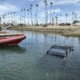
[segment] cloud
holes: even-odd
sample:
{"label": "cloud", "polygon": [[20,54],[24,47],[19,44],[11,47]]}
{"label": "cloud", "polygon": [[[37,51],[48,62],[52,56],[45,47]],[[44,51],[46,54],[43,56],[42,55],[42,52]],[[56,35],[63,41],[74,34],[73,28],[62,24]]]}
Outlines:
{"label": "cloud", "polygon": [[0,6],[0,14],[2,14],[12,11],[18,11],[19,10],[17,6],[10,5],[10,4],[5,3],[1,5]]}
{"label": "cloud", "polygon": [[30,1],[35,1],[33,0],[27,0]]}
{"label": "cloud", "polygon": [[[80,0],[47,0],[47,3],[50,4],[50,2],[53,2],[53,5],[58,5],[71,4],[78,4],[80,1]],[[43,7],[44,1],[45,0],[41,0],[40,2],[39,0],[39,5],[40,3]]]}
{"label": "cloud", "polygon": [[[61,11],[60,9],[54,9],[56,10],[52,10],[51,12],[53,15],[53,12],[57,13]],[[41,18],[42,17],[45,17],[45,12],[44,11],[40,13]],[[48,16],[50,14],[50,10],[48,10]]]}
{"label": "cloud", "polygon": [[57,3],[56,1],[55,4],[75,4],[80,0],[73,0],[75,1],[69,0],[63,1],[63,0]]}
{"label": "cloud", "polygon": [[60,12],[62,10],[59,9],[55,9],[57,10],[53,10],[53,12]]}
{"label": "cloud", "polygon": [[[58,5],[60,5],[71,4],[78,5],[80,2],[80,0],[72,0],[74,1],[70,0],[47,0],[48,6],[49,7],[50,6],[50,2],[53,2],[53,6]],[[45,6],[44,0],[39,0],[41,1],[38,1],[39,6],[39,10],[41,10],[46,7]]]}
{"label": "cloud", "polygon": [[58,5],[67,4],[77,4],[80,0],[72,0],[74,1],[70,0],[47,0],[48,3],[53,2],[54,5]]}

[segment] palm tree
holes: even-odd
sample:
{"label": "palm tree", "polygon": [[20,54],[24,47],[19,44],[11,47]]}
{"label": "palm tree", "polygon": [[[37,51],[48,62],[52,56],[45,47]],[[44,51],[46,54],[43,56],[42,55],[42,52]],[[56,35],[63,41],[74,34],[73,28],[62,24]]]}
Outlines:
{"label": "palm tree", "polygon": [[32,6],[34,5],[30,4],[30,8],[31,16],[31,23],[33,27],[32,15]]}
{"label": "palm tree", "polygon": [[4,24],[6,21],[6,14],[5,12],[4,16],[5,20],[4,18]]}
{"label": "palm tree", "polygon": [[75,21],[77,18],[77,14],[75,12]]}
{"label": "palm tree", "polygon": [[60,15],[60,24],[61,22],[61,16],[63,15]]}
{"label": "palm tree", "polygon": [[4,15],[2,15],[3,21],[3,25],[4,23]]}
{"label": "palm tree", "polygon": [[13,23],[12,13],[10,13],[11,15],[11,20]]}
{"label": "palm tree", "polygon": [[14,16],[14,23],[15,21],[15,12],[13,12]]}
{"label": "palm tree", "polygon": [[54,17],[56,18],[56,26],[58,24],[57,19],[58,21],[58,16]]}
{"label": "palm tree", "polygon": [[35,19],[36,21],[35,20],[37,26],[37,11],[35,14]]}
{"label": "palm tree", "polygon": [[54,18],[52,18],[52,25],[54,25]]}
{"label": "palm tree", "polygon": [[20,16],[20,27],[21,25],[21,14]]}
{"label": "palm tree", "polygon": [[28,13],[28,27],[29,25],[29,9],[27,9]]}
{"label": "palm tree", "polygon": [[45,6],[45,24],[46,22],[46,8],[47,4],[46,6],[47,0],[44,0]]}
{"label": "palm tree", "polygon": [[68,14],[66,12],[66,26],[67,24],[67,20]]}
{"label": "palm tree", "polygon": [[1,30],[1,16],[0,18],[0,32]]}
{"label": "palm tree", "polygon": [[32,15],[31,10],[32,8],[30,6],[30,10],[31,18],[31,25],[32,23]]}
{"label": "palm tree", "polygon": [[21,16],[22,14],[21,18],[21,22],[23,25],[23,9],[21,9]]}
{"label": "palm tree", "polygon": [[27,9],[24,9],[24,26],[25,24],[25,10]]}
{"label": "palm tree", "polygon": [[52,20],[53,22],[52,22],[54,26],[54,14],[56,12],[53,12]]}
{"label": "palm tree", "polygon": [[35,26],[37,23],[36,24],[37,20],[36,22],[36,16],[37,16],[35,13]]}
{"label": "palm tree", "polygon": [[12,25],[13,23],[13,13],[11,13],[12,17]]}
{"label": "palm tree", "polygon": [[58,23],[59,18],[58,17],[58,13],[57,16],[57,26],[59,22]]}
{"label": "palm tree", "polygon": [[52,4],[54,3],[50,2],[51,7],[50,14],[50,23],[51,25],[52,13]]}
{"label": "palm tree", "polygon": [[6,21],[8,25],[8,13],[6,13]]}
{"label": "palm tree", "polygon": [[36,14],[37,20],[37,26],[38,24],[38,4],[36,4],[37,10],[37,16]]}
{"label": "palm tree", "polygon": [[46,24],[47,26],[48,16],[47,7],[48,3],[47,2],[45,3],[46,7]]}
{"label": "palm tree", "polygon": [[72,25],[74,21],[74,12],[72,12]]}
{"label": "palm tree", "polygon": [[7,13],[8,15],[8,22],[10,25],[9,20],[9,13]]}
{"label": "palm tree", "polygon": [[53,16],[51,17],[55,18],[54,17],[55,12],[53,10]]}
{"label": "palm tree", "polygon": [[46,12],[46,26],[48,22],[48,12]]}

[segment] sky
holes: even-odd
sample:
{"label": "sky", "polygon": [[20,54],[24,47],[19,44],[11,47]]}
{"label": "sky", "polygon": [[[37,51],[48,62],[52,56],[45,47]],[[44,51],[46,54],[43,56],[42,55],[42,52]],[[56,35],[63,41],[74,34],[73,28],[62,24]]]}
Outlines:
{"label": "sky", "polygon": [[[44,22],[45,14],[45,7],[44,0],[0,0],[0,16],[1,16],[6,13],[7,14],[7,13],[11,13],[15,12],[16,14],[15,13],[16,21],[18,21],[19,22],[21,14],[21,9],[25,9],[24,8],[26,9],[25,15],[25,19],[26,23],[28,22],[28,18],[27,9],[30,9],[30,4],[34,5],[32,7],[32,15],[34,23],[35,21],[35,14],[37,10],[36,9],[36,4],[40,5],[38,7],[38,17],[39,23],[40,23]],[[72,16],[72,12],[74,12],[78,15],[77,16],[78,21],[80,17],[80,0],[47,0],[48,6],[47,5],[48,17],[48,23],[50,19],[50,2],[53,2],[52,9],[51,13],[52,12],[54,19],[57,14],[60,20],[60,15],[63,15],[61,17],[61,21],[65,22],[66,20],[66,16],[65,16],[67,12],[68,16],[68,22],[71,22]],[[6,18],[8,18],[8,17],[6,14]],[[53,14],[54,11],[56,13]]]}

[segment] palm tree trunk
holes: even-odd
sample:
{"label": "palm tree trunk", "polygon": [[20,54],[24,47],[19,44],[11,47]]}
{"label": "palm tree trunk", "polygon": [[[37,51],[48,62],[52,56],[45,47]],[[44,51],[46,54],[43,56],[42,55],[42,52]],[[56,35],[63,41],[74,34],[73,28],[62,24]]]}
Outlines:
{"label": "palm tree trunk", "polygon": [[67,24],[67,15],[66,17],[66,26]]}
{"label": "palm tree trunk", "polygon": [[29,25],[29,9],[27,9],[28,13],[28,27]]}
{"label": "palm tree trunk", "polygon": [[21,16],[22,14],[21,19],[21,24],[23,24],[23,10],[21,10]]}
{"label": "palm tree trunk", "polygon": [[50,16],[50,24],[52,24],[52,5],[53,3],[51,1],[50,6],[51,4]]}
{"label": "palm tree trunk", "polygon": [[30,9],[31,19],[31,24],[32,22],[32,18],[31,7]]}
{"label": "palm tree trunk", "polygon": [[25,9],[24,11],[24,26],[25,24]]}
{"label": "palm tree trunk", "polygon": [[47,0],[44,0],[45,6],[45,25],[46,23],[46,16],[47,18],[46,13],[46,8]]}
{"label": "palm tree trunk", "polygon": [[72,24],[73,26],[74,18],[74,12],[72,12]]}
{"label": "palm tree trunk", "polygon": [[37,7],[37,25],[38,23],[38,5]]}
{"label": "palm tree trunk", "polygon": [[36,21],[37,23],[36,18],[36,14],[35,17],[35,25],[37,24]]}
{"label": "palm tree trunk", "polygon": [[32,15],[32,8],[31,11],[31,23],[33,27],[33,21],[32,18],[33,20]]}
{"label": "palm tree trunk", "polygon": [[33,27],[32,15],[32,4],[30,4],[30,8],[31,18],[31,24]]}
{"label": "palm tree trunk", "polygon": [[45,7],[45,25],[46,23],[46,5]]}
{"label": "palm tree trunk", "polygon": [[32,7],[30,11],[31,13],[31,26],[32,24]]}
{"label": "palm tree trunk", "polygon": [[50,11],[50,26],[51,24],[51,9]]}
{"label": "palm tree trunk", "polygon": [[28,12],[28,27],[29,25],[29,10]]}
{"label": "palm tree trunk", "polygon": [[0,18],[0,32],[1,30],[1,16]]}
{"label": "palm tree trunk", "polygon": [[29,25],[29,9],[27,9],[28,13],[28,27]]}
{"label": "palm tree trunk", "polygon": [[36,11],[37,9],[36,14],[36,19],[37,17],[36,21],[37,25],[38,25],[38,4],[36,4]]}
{"label": "palm tree trunk", "polygon": [[20,27],[21,25],[21,15],[20,17]]}
{"label": "palm tree trunk", "polygon": [[15,21],[15,11],[14,13],[14,23]]}
{"label": "palm tree trunk", "polygon": [[8,14],[8,25],[9,23],[9,12]]}
{"label": "palm tree trunk", "polygon": [[47,26],[48,17],[47,6],[49,4],[45,3],[46,5],[46,11],[45,9],[46,13],[46,24]]}

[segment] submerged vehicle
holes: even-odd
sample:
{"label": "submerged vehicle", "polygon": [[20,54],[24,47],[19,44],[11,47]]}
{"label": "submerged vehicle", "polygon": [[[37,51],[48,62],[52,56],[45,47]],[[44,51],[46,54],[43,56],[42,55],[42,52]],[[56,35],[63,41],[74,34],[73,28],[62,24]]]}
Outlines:
{"label": "submerged vehicle", "polygon": [[71,46],[63,46],[57,45],[53,45],[47,52],[47,54],[51,54],[56,56],[67,57],[70,52],[73,51],[73,47]]}

